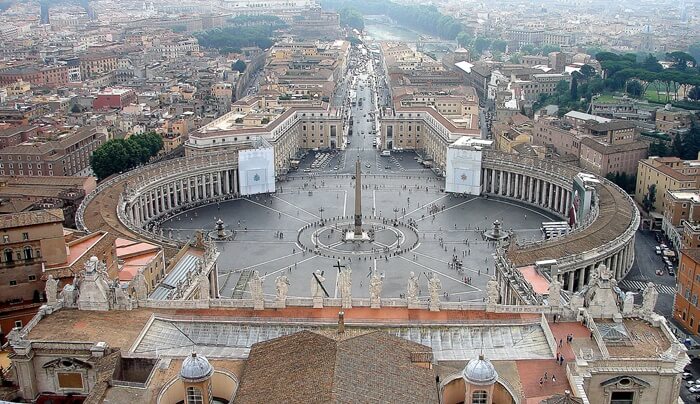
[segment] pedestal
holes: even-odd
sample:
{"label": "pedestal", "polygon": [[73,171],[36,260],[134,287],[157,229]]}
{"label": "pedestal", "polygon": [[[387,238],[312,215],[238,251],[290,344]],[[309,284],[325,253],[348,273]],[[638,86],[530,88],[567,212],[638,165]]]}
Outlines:
{"label": "pedestal", "polygon": [[351,299],[343,299],[341,305],[343,309],[348,309],[352,308],[352,303]]}
{"label": "pedestal", "polygon": [[255,299],[253,302],[253,306],[254,310],[264,310],[264,301]]}
{"label": "pedestal", "polygon": [[372,299],[371,297],[370,302],[370,307],[373,309],[379,309],[381,306],[381,300],[380,298]]}
{"label": "pedestal", "polygon": [[323,308],[323,297],[313,297],[313,308]]}
{"label": "pedestal", "polygon": [[369,237],[368,233],[363,231],[362,233],[358,235],[353,231],[348,231],[345,236],[345,240],[349,242],[363,242],[370,241],[370,237]]}
{"label": "pedestal", "polygon": [[439,300],[437,301],[432,301],[431,299],[429,306],[429,310],[435,312],[440,311],[440,304]]}
{"label": "pedestal", "polygon": [[282,309],[286,308],[286,299],[279,299],[277,300],[276,301],[276,306],[278,309]]}
{"label": "pedestal", "polygon": [[407,299],[408,309],[419,309],[421,308],[418,300],[416,299]]}

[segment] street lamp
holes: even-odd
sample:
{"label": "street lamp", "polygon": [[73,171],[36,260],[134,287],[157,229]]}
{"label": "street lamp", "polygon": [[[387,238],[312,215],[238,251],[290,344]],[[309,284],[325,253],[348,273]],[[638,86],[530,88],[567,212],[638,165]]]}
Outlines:
{"label": "street lamp", "polygon": [[395,207],[393,210],[395,214],[395,220],[397,220],[397,216],[399,209]]}
{"label": "street lamp", "polygon": [[323,215],[324,209],[325,208],[321,207],[319,208],[320,218],[322,221],[323,219]]}

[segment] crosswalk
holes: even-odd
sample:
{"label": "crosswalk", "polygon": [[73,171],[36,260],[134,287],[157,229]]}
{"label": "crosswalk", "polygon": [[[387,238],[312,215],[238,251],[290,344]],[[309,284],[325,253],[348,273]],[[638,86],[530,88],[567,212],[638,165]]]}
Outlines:
{"label": "crosswalk", "polygon": [[[639,280],[623,280],[618,283],[619,287],[624,290],[636,292],[641,289],[644,290],[647,286],[648,282],[643,281]],[[654,284],[655,287],[659,293],[664,294],[675,294],[676,292],[675,287],[664,285]]]}

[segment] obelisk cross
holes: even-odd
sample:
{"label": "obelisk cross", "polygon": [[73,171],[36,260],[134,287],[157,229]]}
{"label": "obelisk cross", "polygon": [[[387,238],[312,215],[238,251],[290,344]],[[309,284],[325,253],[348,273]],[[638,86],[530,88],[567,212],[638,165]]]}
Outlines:
{"label": "obelisk cross", "polygon": [[355,185],[355,204],[354,229],[354,233],[355,237],[362,237],[362,219],[361,196],[361,186],[362,188],[361,175],[360,160],[359,155],[356,162]]}

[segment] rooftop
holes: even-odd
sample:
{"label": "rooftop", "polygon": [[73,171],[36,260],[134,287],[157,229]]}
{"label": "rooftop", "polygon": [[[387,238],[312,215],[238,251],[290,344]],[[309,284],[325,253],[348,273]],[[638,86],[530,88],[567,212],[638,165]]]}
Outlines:
{"label": "rooftop", "polygon": [[46,210],[43,210],[17,213],[5,215],[0,215],[0,228],[6,229],[20,227],[37,225],[55,223],[62,223],[64,220],[63,210],[59,209],[50,209]]}

